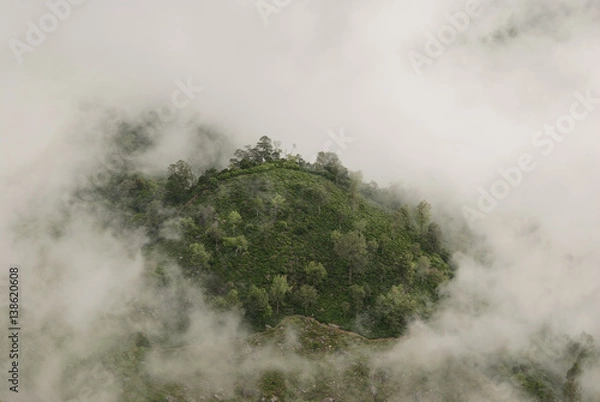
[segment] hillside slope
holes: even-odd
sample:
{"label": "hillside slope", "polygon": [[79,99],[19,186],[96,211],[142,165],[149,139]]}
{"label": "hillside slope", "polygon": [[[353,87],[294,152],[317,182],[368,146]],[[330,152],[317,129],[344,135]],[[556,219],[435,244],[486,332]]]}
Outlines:
{"label": "hillside slope", "polygon": [[[166,239],[158,236],[153,248],[166,252],[181,265],[184,273],[189,277],[199,279],[214,305],[226,308],[242,307],[251,323],[259,330],[289,314],[308,314],[323,322],[333,322],[372,337],[399,335],[409,319],[417,315],[426,316],[438,298],[437,287],[451,276],[451,271],[442,257],[447,255],[439,245],[439,234],[429,235],[425,228],[437,228],[426,215],[419,226],[417,212],[407,207],[392,209],[379,204],[360,193],[361,184],[348,179],[338,183],[324,172],[312,171],[290,162],[274,161],[243,169],[228,170],[201,176],[196,185],[190,187],[173,205],[177,210],[177,226],[182,236],[177,239]],[[180,163],[171,178],[188,168]],[[422,203],[423,208],[428,211],[428,204]]]}
{"label": "hillside slope", "polygon": [[[167,176],[149,176],[136,171],[127,159],[137,151],[135,135],[127,141],[131,148],[123,149],[119,166],[99,175],[91,188],[80,189],[79,195],[110,214],[100,213],[105,226],[143,231],[148,239],[144,248],[146,278],[155,295],[170,294],[168,306],[136,306],[133,321],[155,321],[158,329],[151,331],[137,330],[106,353],[71,363],[70,374],[98,363],[118,378],[123,401],[182,401],[193,400],[238,402],[262,400],[319,401],[324,399],[385,401],[400,397],[429,400],[464,401],[464,391],[453,386],[455,377],[470,383],[484,395],[497,395],[497,384],[511,384],[523,400],[556,401],[577,399],[581,369],[589,357],[597,356],[591,340],[571,342],[558,364],[545,365],[526,356],[499,355],[484,366],[499,382],[492,384],[479,374],[463,370],[461,361],[451,358],[434,367],[418,366],[409,361],[385,366],[378,359],[384,351],[388,356],[410,320],[416,317],[425,319],[434,312],[439,298],[439,286],[453,276],[447,252],[442,246],[440,226],[430,220],[430,204],[407,205],[390,191],[361,181],[359,175],[348,172],[334,154],[321,153],[313,165],[291,154],[283,157],[265,136],[256,147],[238,150],[227,169],[208,169],[197,179],[191,166],[181,160],[169,167]],[[202,339],[184,341],[195,308],[189,299],[197,297],[211,306],[210,312],[224,322],[241,313],[254,334],[227,344],[229,389],[216,389],[210,382],[212,371],[186,373],[186,380],[167,380],[145,369],[147,362],[186,362],[186,350]]]}

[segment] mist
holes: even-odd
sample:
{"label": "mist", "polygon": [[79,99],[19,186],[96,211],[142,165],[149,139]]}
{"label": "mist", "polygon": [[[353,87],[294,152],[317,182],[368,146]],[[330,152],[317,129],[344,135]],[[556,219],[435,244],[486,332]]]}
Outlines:
{"label": "mist", "polygon": [[[197,171],[226,163],[232,151],[265,135],[282,142],[281,148],[309,157],[322,150],[337,152],[346,166],[383,186],[397,182],[407,197],[429,200],[452,245],[467,227],[476,240],[454,256],[458,274],[444,289],[445,299],[432,320],[414,323],[393,349],[373,359],[397,380],[399,392],[391,400],[433,400],[410,381],[423,373],[430,374],[431,387],[446,387],[460,400],[529,400],[512,386],[488,376],[487,364],[502,351],[515,356],[524,352],[565,374],[557,355],[568,340],[585,333],[600,339],[600,251],[600,186],[597,181],[600,115],[600,3],[591,0],[457,1],[282,1],[266,9],[249,0],[102,1],[76,1],[39,46],[28,45],[27,32],[51,9],[44,1],[2,2],[0,10],[0,120],[0,266],[19,265],[22,279],[23,391],[16,399],[3,387],[0,396],[10,401],[59,400],[59,395],[81,396],[85,386],[86,400],[116,401],[115,373],[103,372],[92,361],[140,330],[160,336],[169,328],[173,308],[184,298],[191,307],[186,342],[193,346],[186,358],[157,355],[150,359],[152,375],[180,378],[201,372],[202,383],[225,395],[232,391],[235,376],[249,375],[266,361],[284,368],[311,366],[300,358],[282,360],[266,351],[263,360],[237,367],[233,362],[238,340],[248,333],[239,315],[213,312],[171,266],[178,290],[156,301],[143,274],[143,233],[122,233],[108,211],[91,206],[72,195],[111,159],[110,140],[122,121],[134,124],[153,116],[160,146],[130,161],[140,170],[158,175],[180,158],[189,161]],[[454,39],[438,43],[438,55],[427,54],[427,45],[453,13],[477,9]],[[591,367],[582,379],[584,397],[593,401],[600,393],[596,381],[600,367]],[[156,315],[132,323],[129,318],[138,305],[150,305]],[[550,135],[544,128],[572,122],[573,126]],[[75,366],[80,373],[65,384],[65,374]],[[478,258],[481,247],[489,251],[485,259]],[[415,62],[415,51],[429,62]]]}

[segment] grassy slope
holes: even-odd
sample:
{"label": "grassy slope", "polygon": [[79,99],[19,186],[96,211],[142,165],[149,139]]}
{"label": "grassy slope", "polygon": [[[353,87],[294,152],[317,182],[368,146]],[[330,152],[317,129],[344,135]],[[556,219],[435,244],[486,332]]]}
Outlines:
{"label": "grassy slope", "polygon": [[[427,255],[433,264],[430,272],[411,281],[409,271],[414,268],[399,263],[400,255],[411,250],[417,241],[404,230],[400,231],[392,229],[393,213],[359,195],[354,203],[348,190],[320,175],[294,169],[279,168],[246,170],[237,175],[220,180],[216,188],[200,187],[196,189],[197,197],[183,209],[182,214],[197,220],[198,209],[209,205],[214,207],[228,236],[244,235],[249,243],[247,252],[241,253],[216,244],[199,230],[194,230],[197,235],[187,236],[188,244],[193,241],[202,242],[212,253],[210,271],[218,277],[217,284],[233,286],[243,294],[249,283],[267,289],[274,275],[285,274],[295,290],[305,283],[303,268],[312,260],[323,263],[329,275],[318,288],[319,296],[315,304],[307,312],[323,322],[332,322],[351,327],[355,314],[349,292],[348,268],[346,263],[334,254],[331,232],[338,229],[343,233],[353,230],[360,220],[367,222],[363,232],[365,240],[377,242],[369,254],[369,262],[363,273],[354,273],[352,283],[364,286],[371,290],[365,305],[372,305],[377,295],[387,291],[394,285],[403,284],[418,299],[436,300],[436,286],[450,274],[447,264],[437,255]],[[235,229],[227,225],[226,216],[234,210],[240,213],[242,221]],[[289,301],[283,307],[280,316],[305,312]],[[278,194],[286,200],[276,213],[271,200]],[[326,195],[326,200],[318,203],[312,195],[321,191]],[[263,200],[263,207],[256,206],[257,197]],[[373,335],[390,335],[376,331]]]}
{"label": "grassy slope", "polygon": [[[460,368],[449,362],[449,367],[433,368],[428,371],[411,371],[410,361],[400,383],[385,369],[377,368],[374,361],[380,353],[389,351],[396,343],[396,338],[371,340],[354,333],[323,324],[312,318],[303,316],[287,316],[276,326],[260,333],[255,333],[243,341],[236,358],[239,364],[257,359],[268,350],[272,357],[279,357],[288,360],[286,372],[276,366],[257,368],[252,376],[243,375],[239,377],[234,390],[228,390],[222,394],[193,390],[185,384],[163,383],[158,379],[139,375],[145,349],[133,340],[124,346],[117,358],[123,360],[113,369],[123,373],[123,402],[160,401],[187,401],[192,400],[236,402],[254,402],[263,397],[268,399],[276,395],[279,401],[298,402],[319,402],[328,396],[340,401],[386,401],[400,391],[430,396],[431,400],[463,401],[460,391],[451,391],[452,384],[440,384],[436,381],[453,381],[447,370],[454,370],[456,375],[461,376]],[[519,388],[534,401],[561,401],[562,378],[550,373],[538,365],[523,358],[522,362],[506,361],[495,369],[499,377]],[[294,369],[294,356],[300,356],[306,361]]]}
{"label": "grassy slope", "polygon": [[[354,333],[340,330],[303,316],[289,316],[282,320],[276,327],[254,335],[243,341],[245,347],[240,347],[238,357],[239,363],[257,358],[267,348],[276,356],[283,357],[297,355],[302,356],[312,368],[309,375],[301,370],[293,370],[284,373],[274,367],[261,369],[251,378],[240,376],[232,397],[229,389],[221,395],[210,392],[194,391],[184,384],[162,383],[157,379],[139,375],[145,348],[132,342],[123,346],[122,350],[115,358],[120,359],[119,368],[115,367],[123,376],[123,391],[122,398],[123,402],[154,401],[186,401],[191,400],[239,402],[253,402],[262,396],[267,397],[278,396],[280,401],[309,402],[315,401],[319,402],[326,397],[333,397],[339,400],[366,400],[371,391],[369,377],[373,374],[368,366],[370,355],[390,348],[393,344],[393,339],[370,340]],[[380,383],[380,391],[388,393],[393,390]]]}
{"label": "grassy slope", "polygon": [[[160,239],[153,244],[159,249],[166,248],[177,260],[191,242],[201,242],[213,254],[208,267],[210,293],[224,295],[232,288],[239,290],[242,298],[250,283],[267,288],[274,274],[285,274],[295,290],[304,283],[302,269],[311,259],[323,263],[329,276],[319,287],[319,298],[307,312],[320,321],[342,324],[346,328],[353,328],[354,310],[348,312],[344,305],[353,303],[348,292],[349,286],[346,266],[334,253],[330,235],[333,230],[350,231],[362,220],[368,222],[363,232],[367,240],[375,240],[378,244],[370,253],[368,266],[364,273],[354,275],[353,283],[369,286],[371,295],[366,301],[367,310],[373,306],[376,295],[386,292],[391,286],[403,283],[416,298],[435,300],[437,284],[450,274],[447,266],[438,255],[428,255],[432,268],[410,280],[407,275],[407,267],[397,263],[399,255],[406,251],[414,251],[418,240],[413,231],[394,229],[392,212],[361,196],[353,199],[347,188],[337,185],[332,178],[301,170],[264,165],[256,168],[222,174],[194,188],[187,203],[176,206],[180,218],[188,217],[198,223],[196,228],[185,234],[184,241],[174,242]],[[242,384],[246,397],[239,393],[231,402],[257,400],[256,396],[284,392],[288,401],[319,401],[326,396],[336,397],[340,400],[366,400],[378,374],[368,369],[369,353],[391,346],[392,340],[369,340],[359,335],[336,329],[309,318],[294,315],[302,312],[289,296],[280,315],[272,318],[271,324],[280,323],[274,328],[254,335],[247,341],[251,347],[259,344],[287,345],[284,339],[288,327],[297,328],[300,345],[289,349],[281,346],[281,353],[298,353],[318,363],[321,371],[308,388],[293,373],[282,376],[277,371],[263,372],[260,380]],[[190,394],[185,384],[165,384],[141,374],[138,366],[150,346],[133,339],[123,343],[123,348],[104,364],[123,373],[124,401],[142,401],[187,400],[191,397],[217,401],[222,399]],[[117,206],[128,215],[133,225],[157,226],[171,215],[161,217],[155,204],[164,182],[136,174],[112,181],[111,196],[106,198],[108,205]],[[510,369],[505,376],[514,378],[528,391],[542,400],[558,400],[560,378],[549,379],[541,367],[525,370]],[[217,248],[197,219],[206,206],[213,206],[225,236],[245,235],[249,243],[247,252],[241,253],[227,248],[221,242]],[[327,361],[343,352],[353,364],[340,369]],[[240,213],[242,221],[234,230],[225,220],[233,209]],[[271,201],[277,193],[286,200],[276,215]],[[312,195],[322,189],[326,195],[326,200],[318,203]],[[392,391],[382,383],[378,383],[380,396]],[[255,198],[263,198],[263,206],[256,207]],[[376,336],[387,335],[380,329],[370,334]],[[505,368],[515,367],[509,362]]]}

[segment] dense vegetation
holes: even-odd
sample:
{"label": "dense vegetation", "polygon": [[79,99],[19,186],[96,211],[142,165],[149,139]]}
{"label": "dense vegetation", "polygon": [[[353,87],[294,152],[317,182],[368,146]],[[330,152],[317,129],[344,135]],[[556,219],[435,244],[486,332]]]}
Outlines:
{"label": "dense vegetation", "polygon": [[[362,182],[359,174],[350,173],[334,153],[320,153],[314,163],[308,163],[298,155],[283,155],[268,137],[262,137],[255,147],[237,150],[228,167],[220,171],[210,168],[197,178],[193,175],[193,167],[183,161],[171,164],[166,177],[149,177],[127,169],[111,174],[105,185],[97,189],[111,208],[123,210],[130,225],[144,227],[150,239],[146,252],[166,256],[180,265],[184,274],[203,287],[209,302],[217,308],[243,310],[249,322],[257,329],[277,323],[282,317],[295,314],[311,315],[321,322],[335,323],[371,337],[398,336],[412,317],[429,315],[438,299],[438,286],[452,275],[448,262],[448,252],[441,247],[441,227],[430,220],[430,205],[424,201],[417,205],[404,205],[390,192]],[[153,272],[166,282],[165,259]],[[129,150],[136,141],[128,140]],[[165,225],[172,229],[166,234]]]}
{"label": "dense vegetation", "polygon": [[[142,366],[148,352],[183,353],[167,339],[136,332],[120,343],[119,349],[87,361],[75,361],[70,368],[73,372],[97,362],[119,376],[123,401],[227,400],[233,402],[264,400],[306,402],[326,399],[384,401],[400,392],[418,399],[425,388],[428,400],[463,401],[466,391],[454,387],[453,378],[471,382],[473,389],[487,390],[491,387],[452,359],[440,367],[413,367],[409,361],[393,379],[387,367],[378,367],[372,358],[380,351],[388,350],[414,317],[428,318],[439,300],[439,286],[453,276],[448,251],[443,248],[441,227],[431,220],[431,206],[425,201],[409,206],[390,189],[381,189],[374,183],[363,183],[360,174],[347,171],[335,153],[320,153],[313,164],[296,155],[286,155],[267,137],[262,137],[255,146],[237,150],[226,168],[211,167],[195,177],[195,167],[181,160],[169,166],[163,176],[148,176],[134,169],[133,159],[153,144],[142,129],[123,126],[121,135],[114,140],[115,156],[89,185],[79,191],[79,196],[103,205],[111,214],[103,214],[106,225],[115,225],[114,211],[119,211],[117,224],[144,231],[148,240],[144,248],[148,269],[147,276],[157,292],[177,281],[172,266],[199,289],[213,309],[240,311],[256,334],[240,342],[234,361],[241,363],[261,354],[264,346],[286,356],[301,356],[311,362],[313,374],[273,367],[261,368],[253,377],[236,379],[236,388],[223,395],[182,383],[164,382],[145,373]],[[485,369],[500,381],[539,401],[581,401],[580,378],[585,367],[600,357],[591,337],[585,336],[570,342],[551,370],[533,358],[500,355]],[[164,320],[165,334],[183,333],[189,324],[187,298],[181,294],[179,305],[171,306],[172,316]]]}

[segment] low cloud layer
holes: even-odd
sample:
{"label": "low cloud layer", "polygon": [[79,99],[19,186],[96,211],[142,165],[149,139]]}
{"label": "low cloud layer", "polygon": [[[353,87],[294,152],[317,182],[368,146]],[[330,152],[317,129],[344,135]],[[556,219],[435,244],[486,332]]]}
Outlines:
{"label": "low cloud layer", "polygon": [[[453,236],[460,236],[465,207],[481,212],[468,224],[490,253],[483,262],[472,248],[457,256],[459,271],[438,314],[428,323],[416,323],[394,350],[379,360],[394,372],[408,360],[424,372],[437,373],[462,361],[454,383],[466,400],[503,400],[508,385],[496,383],[478,370],[503,349],[515,355],[527,350],[540,359],[551,359],[532,351],[545,330],[557,338],[539,349],[560,348],[562,334],[575,337],[584,332],[600,339],[599,296],[600,189],[595,173],[599,170],[600,79],[596,67],[600,59],[600,5],[594,1],[439,1],[314,1],[267,2],[271,8],[254,1],[93,1],[55,1],[0,4],[0,133],[0,231],[0,266],[20,265],[23,284],[23,319],[30,337],[29,372],[23,374],[27,401],[59,394],[68,365],[118,346],[119,339],[152,322],[122,323],[140,301],[150,302],[142,272],[142,233],[117,233],[99,223],[108,212],[87,207],[71,196],[112,152],[105,145],[118,121],[137,122],[145,116],[155,116],[162,146],[134,161],[142,170],[156,174],[178,159],[189,160],[199,169],[227,160],[229,151],[266,135],[282,141],[282,148],[310,156],[324,148],[338,153],[346,165],[383,185],[398,181],[416,197],[430,200]],[[195,357],[214,349],[225,352],[244,331],[235,317],[223,319],[197,301],[189,342],[202,336]],[[505,191],[490,212],[480,211],[481,190],[491,193],[502,172],[517,165],[525,153],[536,166]],[[450,18],[477,5],[478,12],[454,39],[439,40]],[[547,126],[559,126],[581,96],[577,113],[589,112],[564,134],[549,134]],[[215,373],[214,382],[232,372],[226,358],[210,360]],[[36,29],[52,27],[53,4],[64,4],[56,26],[32,44]],[[591,377],[598,369],[583,377],[584,394],[592,398],[600,392]],[[109,386],[95,387],[93,400],[115,400]],[[431,60],[417,72],[410,56],[416,52]],[[440,41],[436,55],[427,53],[431,40]],[[416,389],[410,397],[429,400]],[[109,384],[114,374],[98,373]],[[340,142],[340,132],[353,141]]]}

